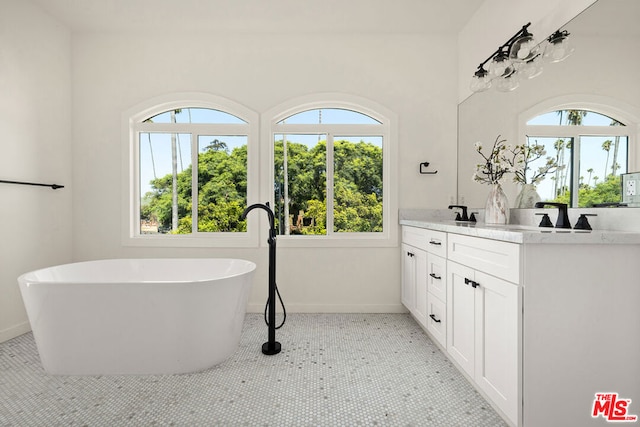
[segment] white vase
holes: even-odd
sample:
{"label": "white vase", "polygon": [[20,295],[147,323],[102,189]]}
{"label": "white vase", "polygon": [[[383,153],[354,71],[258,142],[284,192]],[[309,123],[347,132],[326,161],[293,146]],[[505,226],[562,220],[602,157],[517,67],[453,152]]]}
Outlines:
{"label": "white vase", "polygon": [[535,184],[523,184],[520,192],[516,198],[515,203],[515,208],[534,208],[534,204],[542,200],[536,190]]}
{"label": "white vase", "polygon": [[491,189],[488,195],[485,207],[485,224],[507,224],[509,220],[509,206],[507,198],[500,184],[492,184]]}

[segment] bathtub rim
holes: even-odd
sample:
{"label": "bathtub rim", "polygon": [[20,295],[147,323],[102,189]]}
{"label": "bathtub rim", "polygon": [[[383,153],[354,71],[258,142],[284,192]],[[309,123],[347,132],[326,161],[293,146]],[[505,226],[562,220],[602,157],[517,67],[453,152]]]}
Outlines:
{"label": "bathtub rim", "polygon": [[[192,257],[186,258],[169,257],[169,258],[156,257],[148,258],[137,258],[109,258],[92,260],[80,261],[54,265],[33,270],[21,274],[17,279],[19,285],[27,287],[40,284],[44,285],[49,284],[85,285],[106,284],[121,284],[125,283],[134,284],[172,284],[203,283],[228,279],[252,273],[258,268],[255,262],[240,258],[228,258],[208,257],[196,258]],[[147,262],[170,261],[183,261],[187,262],[198,261],[212,261],[210,260],[223,261],[235,261],[244,264],[247,268],[232,274],[216,277],[204,277],[196,279],[184,280],[104,280],[97,279],[85,280],[51,279],[43,279],[37,278],[37,274],[49,270],[97,263],[102,264],[121,261],[126,262],[149,261]]]}

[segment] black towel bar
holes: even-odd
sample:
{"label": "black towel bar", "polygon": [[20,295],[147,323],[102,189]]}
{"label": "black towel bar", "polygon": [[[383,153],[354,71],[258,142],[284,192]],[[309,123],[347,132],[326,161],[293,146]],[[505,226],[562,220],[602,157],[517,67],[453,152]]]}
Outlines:
{"label": "black towel bar", "polygon": [[52,184],[35,183],[29,182],[16,181],[4,180],[0,180],[0,183],[13,184],[23,185],[40,186],[49,187],[55,190],[59,188],[64,188],[64,185]]}

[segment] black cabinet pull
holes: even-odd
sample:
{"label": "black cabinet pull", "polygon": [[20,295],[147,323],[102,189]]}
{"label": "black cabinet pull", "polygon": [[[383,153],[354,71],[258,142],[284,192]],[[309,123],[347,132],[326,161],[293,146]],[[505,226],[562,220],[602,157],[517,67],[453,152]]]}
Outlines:
{"label": "black cabinet pull", "polygon": [[480,285],[479,283],[467,278],[465,278],[465,284],[471,284],[472,287],[475,288],[479,287]]}
{"label": "black cabinet pull", "polygon": [[430,240],[429,242],[430,244],[440,246],[442,243],[438,241]]}
{"label": "black cabinet pull", "polygon": [[430,273],[429,276],[435,279],[440,280],[441,280],[441,276],[439,276],[433,273]]}
{"label": "black cabinet pull", "polygon": [[409,252],[407,252],[407,256],[414,257],[415,255],[413,253]]}
{"label": "black cabinet pull", "polygon": [[433,321],[437,323],[441,323],[441,320],[437,319],[436,318],[434,314],[430,314],[429,316]]}

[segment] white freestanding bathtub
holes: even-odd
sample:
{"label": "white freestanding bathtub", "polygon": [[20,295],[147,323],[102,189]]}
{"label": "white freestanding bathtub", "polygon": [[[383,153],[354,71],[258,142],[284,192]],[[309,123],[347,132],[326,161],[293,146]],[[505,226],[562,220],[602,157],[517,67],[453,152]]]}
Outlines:
{"label": "white freestanding bathtub", "polygon": [[137,374],[170,374],[200,371],[218,364],[234,353],[239,344],[251,282],[256,265],[252,262],[238,259],[113,259],[61,265],[27,273],[17,278],[43,367],[47,373],[65,375]]}

